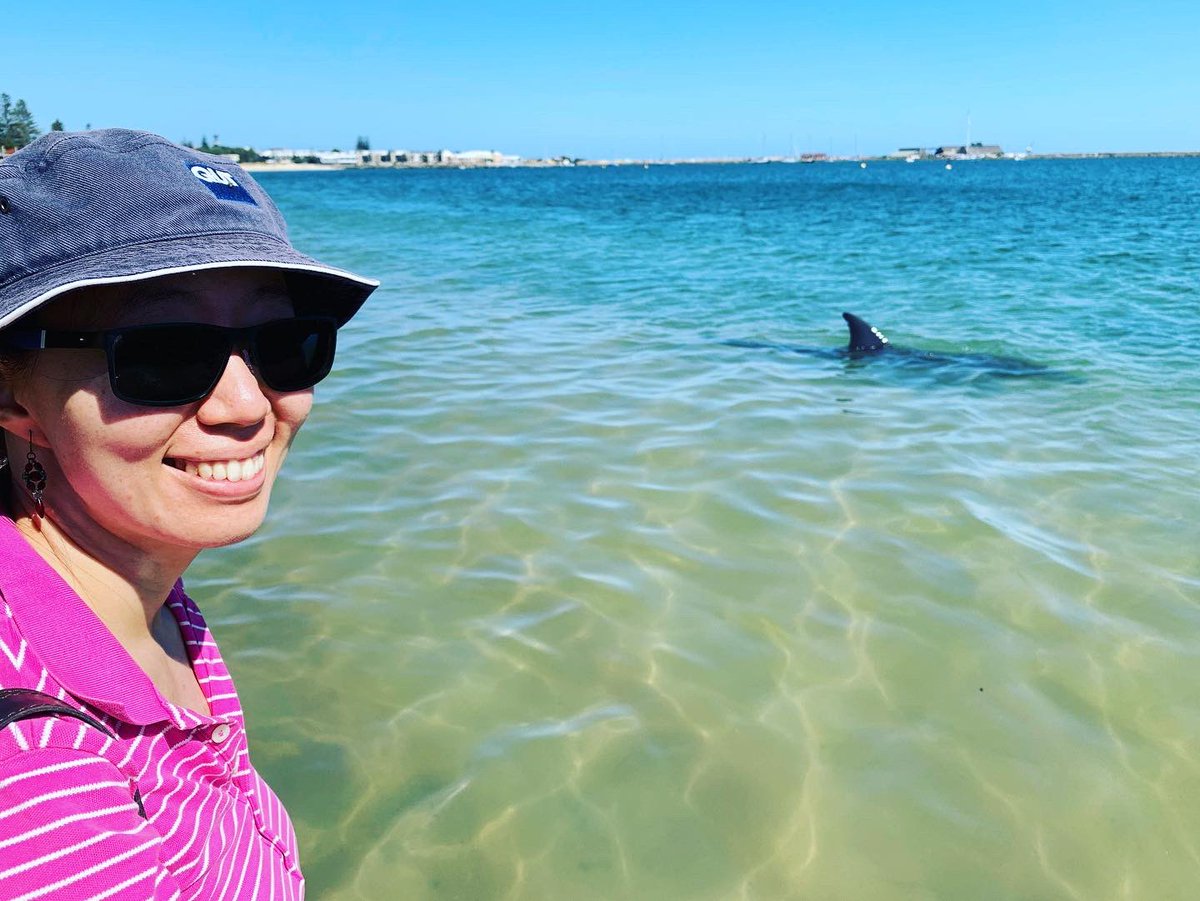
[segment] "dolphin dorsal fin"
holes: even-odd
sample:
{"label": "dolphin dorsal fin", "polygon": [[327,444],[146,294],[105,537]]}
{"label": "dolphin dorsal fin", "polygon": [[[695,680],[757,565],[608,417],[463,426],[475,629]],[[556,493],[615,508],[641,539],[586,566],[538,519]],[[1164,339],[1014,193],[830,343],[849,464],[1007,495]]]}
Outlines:
{"label": "dolphin dorsal fin", "polygon": [[852,352],[874,352],[882,350],[889,346],[890,342],[886,336],[876,328],[854,314],[843,312],[843,317],[849,326],[850,334],[848,350]]}

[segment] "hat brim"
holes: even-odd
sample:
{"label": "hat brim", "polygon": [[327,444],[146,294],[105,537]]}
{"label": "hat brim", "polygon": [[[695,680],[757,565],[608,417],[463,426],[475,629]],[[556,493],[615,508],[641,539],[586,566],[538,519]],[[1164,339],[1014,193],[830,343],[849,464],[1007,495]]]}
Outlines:
{"label": "hat brim", "polygon": [[144,244],[123,246],[72,260],[69,264],[40,271],[0,287],[0,329],[68,292],[93,286],[119,284],[196,271],[235,268],[273,269],[283,272],[298,312],[333,316],[341,326],[353,316],[380,283],[334,267],[327,266],[292,249],[288,244],[260,234],[243,232],[191,236]]}

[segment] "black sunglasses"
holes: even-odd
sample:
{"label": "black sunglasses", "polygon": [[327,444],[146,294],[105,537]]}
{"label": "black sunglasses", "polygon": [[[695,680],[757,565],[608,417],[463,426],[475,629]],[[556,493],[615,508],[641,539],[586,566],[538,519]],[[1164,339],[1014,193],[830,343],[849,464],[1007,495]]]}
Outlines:
{"label": "black sunglasses", "polygon": [[47,348],[83,349],[100,347],[106,352],[111,388],[118,398],[131,404],[159,407],[182,405],[202,400],[216,387],[235,348],[244,348],[248,363],[262,383],[276,392],[292,392],[312,387],[329,373],[335,356],[337,322],[330,317],[297,317],[275,320],[244,328],[230,328],[200,323],[175,323],[123,327],[94,332],[43,330],[0,332],[0,341],[10,349],[32,350]]}

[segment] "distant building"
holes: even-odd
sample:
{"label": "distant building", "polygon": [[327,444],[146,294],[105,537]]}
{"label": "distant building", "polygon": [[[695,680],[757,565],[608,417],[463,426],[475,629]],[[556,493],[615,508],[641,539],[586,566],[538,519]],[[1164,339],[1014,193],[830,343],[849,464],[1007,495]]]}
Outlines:
{"label": "distant building", "polygon": [[318,151],[315,155],[321,163],[328,165],[355,165],[359,163],[359,154],[355,151]]}
{"label": "distant building", "polygon": [[271,148],[260,152],[261,156],[269,162],[290,162],[294,160],[314,161],[330,165],[353,165],[359,163],[358,156],[355,152],[332,151],[309,149],[283,148]]}
{"label": "distant building", "polygon": [[982,158],[998,158],[1004,155],[1002,149],[999,145],[974,142],[968,145],[947,145],[938,147],[934,153],[934,157],[941,158],[973,159]]}
{"label": "distant building", "polygon": [[470,150],[450,154],[447,162],[463,165],[487,166],[514,165],[520,161],[520,157],[515,155],[507,155],[494,150]]}
{"label": "distant building", "polygon": [[310,149],[270,148],[259,153],[267,160],[273,162],[289,162],[297,158],[306,159],[311,157],[316,158],[321,151]]}
{"label": "distant building", "polygon": [[436,165],[444,163],[446,155],[450,152],[443,150],[435,151],[394,150],[394,159],[397,164],[418,165]]}
{"label": "distant building", "polygon": [[459,152],[448,150],[415,150],[393,149],[342,151],[284,148],[271,148],[260,153],[266,160],[272,162],[290,162],[294,160],[306,160],[334,166],[457,166],[461,167],[490,166],[517,166],[523,161],[521,157],[492,150],[474,150]]}

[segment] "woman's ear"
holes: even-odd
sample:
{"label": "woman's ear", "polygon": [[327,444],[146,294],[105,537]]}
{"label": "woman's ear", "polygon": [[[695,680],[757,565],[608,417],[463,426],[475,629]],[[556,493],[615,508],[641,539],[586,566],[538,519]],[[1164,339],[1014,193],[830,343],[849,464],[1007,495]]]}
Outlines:
{"label": "woman's ear", "polygon": [[9,429],[8,422],[15,417],[25,414],[25,410],[16,400],[12,382],[8,380],[0,379],[0,428]]}
{"label": "woman's ear", "polygon": [[[40,434],[40,430],[25,407],[16,399],[12,380],[0,380],[0,428],[16,438],[28,441],[31,431]],[[14,446],[10,439],[9,446]]]}

